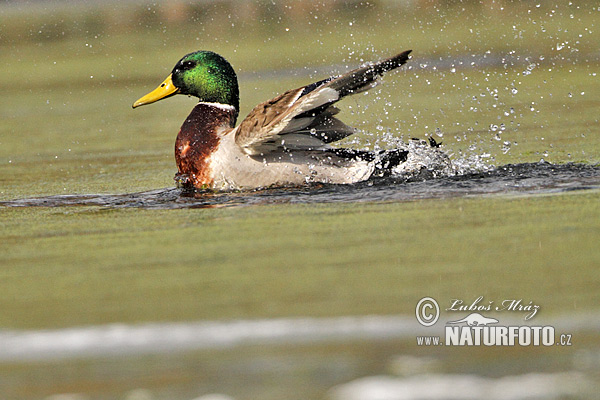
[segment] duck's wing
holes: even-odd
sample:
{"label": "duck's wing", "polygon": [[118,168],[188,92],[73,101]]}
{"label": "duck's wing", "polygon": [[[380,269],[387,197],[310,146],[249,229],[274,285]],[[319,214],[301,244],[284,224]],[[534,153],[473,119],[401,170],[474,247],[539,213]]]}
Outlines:
{"label": "duck's wing", "polygon": [[348,126],[334,116],[340,111],[332,105],[346,96],[362,92],[376,86],[379,75],[405,64],[411,49],[388,59],[359,68],[337,77],[333,77],[296,89],[288,91],[255,107],[241,123],[236,132],[235,142],[248,154],[253,155],[264,154],[282,148],[293,150],[300,149],[317,149],[329,143],[340,140],[354,133],[354,128]]}

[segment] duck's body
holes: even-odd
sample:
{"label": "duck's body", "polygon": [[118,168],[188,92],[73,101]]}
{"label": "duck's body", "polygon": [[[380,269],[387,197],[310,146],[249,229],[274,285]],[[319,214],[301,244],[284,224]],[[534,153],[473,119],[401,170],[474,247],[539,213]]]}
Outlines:
{"label": "duck's body", "polygon": [[191,53],[178,62],[170,76],[154,91],[134,103],[134,107],[153,102],[178,93],[196,95],[200,100],[182,126],[176,140],[175,155],[178,168],[176,179],[180,185],[219,190],[251,189],[260,187],[300,185],[312,182],[347,184],[366,180],[375,173],[383,176],[399,166],[410,158],[407,150],[393,150],[379,153],[331,148],[329,144],[352,134],[355,130],[334,117],[340,111],[332,105],[345,96],[367,90],[374,86],[378,76],[405,63],[410,50],[384,61],[355,70],[341,76],[328,79],[286,92],[275,98],[259,105],[235,128],[239,107],[237,80],[231,66],[220,56],[211,52]]}
{"label": "duck's body", "polygon": [[198,188],[212,188],[218,190],[228,190],[271,186],[300,185],[312,182],[334,183],[341,184],[354,183],[368,179],[373,173],[377,165],[376,160],[360,159],[361,152],[353,152],[345,155],[338,150],[331,149],[286,151],[282,148],[264,154],[248,155],[236,142],[236,135],[238,128],[233,129],[228,123],[216,124],[217,121],[230,121],[235,110],[215,104],[198,103],[194,108],[180,129],[175,146],[175,156],[179,171],[177,177],[179,183],[185,186],[192,185]]}

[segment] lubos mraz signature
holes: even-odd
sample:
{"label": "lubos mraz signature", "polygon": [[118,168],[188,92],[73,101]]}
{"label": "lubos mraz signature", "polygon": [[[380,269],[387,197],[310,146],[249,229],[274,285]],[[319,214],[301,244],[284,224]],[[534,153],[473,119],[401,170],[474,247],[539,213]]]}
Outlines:
{"label": "lubos mraz signature", "polygon": [[494,306],[494,301],[489,301],[488,304],[482,304],[483,300],[483,296],[480,296],[467,306],[462,299],[453,299],[449,308],[446,308],[446,311],[491,311],[493,310],[499,312],[503,311],[526,312],[524,320],[530,320],[535,316],[540,308],[540,306],[533,303],[533,301],[529,301],[529,303],[525,304],[522,299],[506,299],[500,302],[499,305]]}

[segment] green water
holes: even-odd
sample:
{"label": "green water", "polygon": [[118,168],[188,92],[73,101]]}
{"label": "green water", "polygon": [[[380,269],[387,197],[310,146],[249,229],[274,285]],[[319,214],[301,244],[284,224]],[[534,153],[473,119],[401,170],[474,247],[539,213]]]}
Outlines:
{"label": "green water", "polygon": [[[280,71],[341,65],[335,72],[412,47],[414,67],[391,75],[373,92],[343,102],[341,118],[367,132],[359,136],[360,145],[387,144],[381,138],[387,129],[406,138],[433,135],[438,127],[446,150],[458,161],[473,155],[490,154],[484,161],[494,165],[536,161],[598,163],[600,159],[598,44],[597,13],[592,6],[545,6],[529,14],[521,7],[472,12],[473,26],[461,23],[469,11],[452,8],[436,12],[384,12],[376,7],[368,16],[345,14],[316,29],[306,20],[245,36],[237,28],[218,30],[207,22],[192,36],[187,26],[101,33],[98,37],[73,34],[63,40],[20,39],[15,34],[1,44],[5,62],[0,79],[0,200],[60,194],[125,193],[173,186],[173,143],[178,128],[195,101],[177,97],[133,112],[131,102],[160,83],[181,55],[201,47],[223,53],[240,73],[242,112],[282,91],[325,77],[317,73],[288,75]],[[169,210],[109,209],[100,207],[0,208],[0,328],[31,331],[117,323],[132,324],[305,316],[312,317],[381,314],[413,315],[417,301],[427,295],[438,299],[507,298],[531,299],[542,306],[541,315],[549,318],[581,313],[597,315],[600,299],[599,192],[592,190],[540,196],[503,196],[374,203],[252,206],[243,208]],[[405,354],[442,360],[441,371],[499,376],[573,369],[575,355],[599,353],[597,335],[575,332],[574,348],[556,350],[507,349],[422,350],[411,340],[363,341],[297,346],[268,346],[162,355],[0,364],[4,399],[39,399],[55,393],[84,393],[94,399],[123,398],[142,387],[155,398],[190,398],[212,392],[228,393],[237,399],[324,398],[332,386],[372,374],[394,374],[392,359]],[[482,57],[488,49],[494,55],[512,53],[522,58],[514,65],[431,70],[415,68],[424,60],[473,54]],[[11,14],[4,31],[23,32],[57,24],[63,13]],[[503,153],[504,142],[510,142],[510,151]],[[598,374],[594,362],[590,374]]]}

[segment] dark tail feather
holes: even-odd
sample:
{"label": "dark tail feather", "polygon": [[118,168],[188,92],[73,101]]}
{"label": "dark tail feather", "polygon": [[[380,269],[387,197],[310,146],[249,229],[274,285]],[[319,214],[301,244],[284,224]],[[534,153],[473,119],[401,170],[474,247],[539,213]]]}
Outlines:
{"label": "dark tail feather", "polygon": [[379,153],[379,159],[375,165],[375,170],[371,176],[383,177],[390,176],[392,172],[392,169],[404,162],[407,161],[408,155],[408,151],[397,149],[392,150],[386,150]]}
{"label": "dark tail feather", "polygon": [[408,157],[408,151],[399,149],[387,150],[375,152],[342,148],[338,148],[336,149],[329,149],[328,151],[340,157],[355,160],[363,160],[369,162],[376,160],[375,169],[372,176],[381,177],[385,177],[391,175],[392,169],[406,161]]}
{"label": "dark tail feather", "polygon": [[356,69],[330,81],[325,85],[336,90],[340,93],[340,98],[351,94],[358,93],[371,87],[377,78],[384,73],[397,68],[406,63],[412,50],[407,50],[397,55],[382,61]]}

